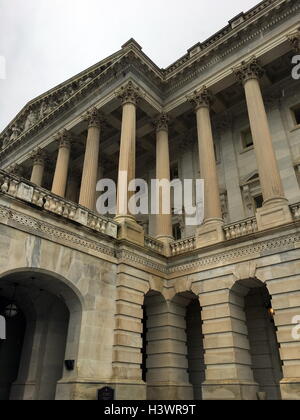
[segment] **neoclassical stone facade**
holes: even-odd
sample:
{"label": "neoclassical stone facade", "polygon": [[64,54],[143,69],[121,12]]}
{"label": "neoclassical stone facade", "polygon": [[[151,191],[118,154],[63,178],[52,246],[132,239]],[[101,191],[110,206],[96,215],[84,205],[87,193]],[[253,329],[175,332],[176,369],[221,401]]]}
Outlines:
{"label": "neoclassical stone facade", "polygon": [[[132,38],[119,51],[94,66],[30,102],[0,135],[0,314],[6,317],[8,338],[0,343],[0,399],[38,400],[43,399],[95,400],[99,389],[108,385],[115,390],[116,399],[213,400],[300,399],[300,80],[292,77],[294,56],[300,55],[300,5],[298,0],[265,0],[249,11],[232,19],[226,27],[206,41],[193,46],[184,56],[165,69],[158,68]],[[185,214],[165,214],[132,216],[125,203],[134,194],[128,191],[128,183],[134,179],[200,179],[205,181],[205,212],[203,224],[196,227],[187,225]],[[117,208],[114,216],[99,215],[96,210],[97,182],[106,178],[116,181]],[[121,173],[128,173],[125,183]]]}

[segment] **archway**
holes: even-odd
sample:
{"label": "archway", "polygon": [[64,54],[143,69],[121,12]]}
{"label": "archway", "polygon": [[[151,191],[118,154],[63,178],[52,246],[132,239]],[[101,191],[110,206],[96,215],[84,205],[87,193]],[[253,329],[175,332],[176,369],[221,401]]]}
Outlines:
{"label": "archway", "polygon": [[248,334],[249,346],[251,358],[251,366],[253,373],[254,380],[258,384],[262,399],[275,400],[281,399],[280,388],[280,380],[283,378],[282,367],[276,333],[276,329],[274,321],[274,312],[272,308],[271,297],[265,284],[255,278],[237,282],[233,290],[244,296],[244,302],[245,316]]}
{"label": "archway", "polygon": [[202,400],[202,383],[204,379],[204,358],[202,328],[200,305],[197,296],[191,293],[184,293],[176,295],[171,301],[166,301],[160,293],[151,291],[145,296],[143,331],[143,359],[142,368],[143,378],[147,385],[147,398],[153,400]]}
{"label": "archway", "polygon": [[16,307],[11,304],[10,300],[7,299],[0,296],[0,312],[5,318],[6,336],[5,340],[0,340],[0,400],[8,400],[10,395],[11,387],[13,383],[17,378],[19,369],[21,355],[26,327],[26,318],[21,310],[16,310]]}
{"label": "archway", "polygon": [[[62,280],[57,278],[54,274],[35,270],[19,270],[0,277],[0,298],[2,313],[7,319],[7,334],[8,340],[2,341],[0,356],[0,366],[5,365],[9,353],[15,356],[10,356],[11,362],[6,370],[5,377],[6,384],[0,396],[2,400],[8,399],[53,400],[56,396],[57,383],[62,377],[65,370],[65,359],[75,359],[77,330],[74,325],[79,319],[81,313],[79,300],[71,288]],[[10,320],[5,312],[8,305],[16,309],[17,315]]]}

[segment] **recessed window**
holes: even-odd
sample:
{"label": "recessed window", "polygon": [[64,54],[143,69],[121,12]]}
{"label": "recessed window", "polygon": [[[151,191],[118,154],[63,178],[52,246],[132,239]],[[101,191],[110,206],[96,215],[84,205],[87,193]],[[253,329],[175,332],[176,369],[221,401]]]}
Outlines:
{"label": "recessed window", "polygon": [[263,207],[263,196],[261,195],[257,195],[259,196],[254,197],[254,201],[255,203],[256,209],[258,209]]}
{"label": "recessed window", "polygon": [[243,149],[246,149],[252,147],[254,143],[253,144],[253,139],[252,135],[251,130],[250,128],[247,129],[242,131],[241,134]]}
{"label": "recessed window", "polygon": [[170,173],[171,177],[171,181],[177,179],[179,179],[179,167],[177,162],[171,165],[171,171],[170,169],[171,175]]}
{"label": "recessed window", "polygon": [[182,239],[181,228],[179,223],[173,225],[173,236],[175,240],[180,240]]}
{"label": "recessed window", "polygon": [[297,106],[292,109],[292,111],[294,119],[296,125],[300,125],[300,105]]}

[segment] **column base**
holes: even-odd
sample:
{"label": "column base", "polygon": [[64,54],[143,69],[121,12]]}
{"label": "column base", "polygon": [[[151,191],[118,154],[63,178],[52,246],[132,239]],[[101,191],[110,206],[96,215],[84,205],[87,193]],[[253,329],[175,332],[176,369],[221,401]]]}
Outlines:
{"label": "column base", "polygon": [[190,401],[194,399],[194,394],[192,385],[188,383],[180,384],[158,383],[156,384],[147,384],[147,400],[154,401],[154,400],[159,401],[168,401],[166,400],[175,401]]}
{"label": "column base", "polygon": [[280,385],[281,394],[282,400],[300,400],[300,378],[287,378],[289,379],[285,379],[281,380]]}
{"label": "column base", "polygon": [[144,246],[144,244],[145,236],[143,227],[138,224],[135,220],[134,218],[128,217],[129,218],[123,217],[116,217],[115,220],[119,225],[118,239],[122,240],[126,240],[133,243],[143,246]]}
{"label": "column base", "polygon": [[206,221],[203,225],[197,228],[196,241],[196,248],[201,248],[218,243],[225,241],[225,236],[223,228],[224,223],[222,219],[211,219]]}
{"label": "column base", "polygon": [[98,391],[104,387],[109,387],[115,390],[114,400],[146,400],[146,384],[142,381],[121,380],[119,381],[113,380],[101,381],[97,382],[86,380],[82,380],[66,381],[62,380],[58,382],[56,396],[56,400],[97,400]]}
{"label": "column base", "polygon": [[202,385],[202,390],[203,400],[257,400],[258,398],[259,387],[257,383],[253,382],[228,380],[218,380],[216,381],[205,381]]}
{"label": "column base", "polygon": [[263,207],[257,210],[256,214],[258,229],[259,231],[268,229],[290,223],[293,221],[292,215],[287,200],[283,198],[279,198],[277,199],[269,200],[264,203]]}
{"label": "column base", "polygon": [[37,386],[36,382],[26,382],[22,383],[20,382],[16,382],[12,384],[10,394],[10,400],[35,400],[36,390],[36,386]]}

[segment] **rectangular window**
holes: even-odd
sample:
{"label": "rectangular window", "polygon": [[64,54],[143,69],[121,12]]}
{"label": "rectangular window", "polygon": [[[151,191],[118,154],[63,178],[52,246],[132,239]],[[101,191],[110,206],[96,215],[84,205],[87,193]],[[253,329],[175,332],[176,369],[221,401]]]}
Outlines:
{"label": "rectangular window", "polygon": [[180,224],[178,223],[174,225],[173,226],[173,236],[176,241],[179,240],[183,239],[182,238]]}
{"label": "rectangular window", "polygon": [[253,146],[253,139],[252,135],[251,130],[250,128],[247,129],[241,132],[242,143],[243,149],[245,149],[249,148]]}
{"label": "rectangular window", "polygon": [[177,179],[179,179],[179,167],[177,161],[176,163],[172,164],[170,169],[171,181]]}
{"label": "rectangular window", "polygon": [[300,105],[297,106],[293,108],[292,107],[292,111],[294,119],[296,125],[300,125]]}
{"label": "rectangular window", "polygon": [[259,196],[254,197],[254,201],[255,203],[256,209],[262,208],[263,204],[263,196],[261,195],[257,195]]}

